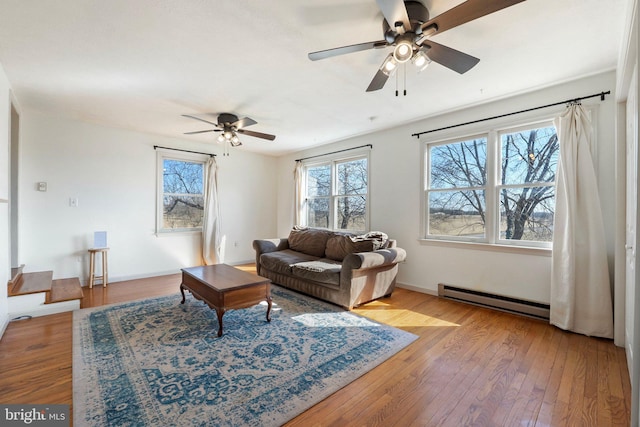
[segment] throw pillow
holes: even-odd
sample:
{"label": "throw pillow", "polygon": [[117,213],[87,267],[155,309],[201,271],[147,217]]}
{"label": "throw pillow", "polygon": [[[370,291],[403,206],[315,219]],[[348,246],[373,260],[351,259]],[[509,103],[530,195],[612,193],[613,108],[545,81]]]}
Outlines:
{"label": "throw pillow", "polygon": [[326,244],[330,234],[330,232],[326,230],[316,229],[296,226],[291,230],[288,240],[289,248],[293,250],[317,257],[324,257]]}

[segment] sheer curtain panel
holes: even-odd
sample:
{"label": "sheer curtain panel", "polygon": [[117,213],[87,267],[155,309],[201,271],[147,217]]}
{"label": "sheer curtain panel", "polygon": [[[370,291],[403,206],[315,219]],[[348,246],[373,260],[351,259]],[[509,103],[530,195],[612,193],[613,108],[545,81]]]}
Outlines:
{"label": "sheer curtain panel", "polygon": [[296,161],[296,164],[294,172],[294,225],[301,225],[302,219],[302,210],[304,190],[303,185],[303,165],[301,161]]}
{"label": "sheer curtain panel", "polygon": [[202,246],[203,261],[205,265],[210,265],[224,262],[221,255],[220,220],[220,213],[217,189],[217,164],[213,156],[207,161],[207,181],[205,187],[205,195],[204,210],[202,230]]}
{"label": "sheer curtain panel", "polygon": [[560,154],[556,182],[556,205],[554,225],[550,306],[550,322],[560,328],[590,336],[613,338],[613,319],[611,289],[607,260],[605,237],[597,183],[590,150],[591,124],[585,111],[581,105],[571,104],[563,114],[554,121],[560,141]]}

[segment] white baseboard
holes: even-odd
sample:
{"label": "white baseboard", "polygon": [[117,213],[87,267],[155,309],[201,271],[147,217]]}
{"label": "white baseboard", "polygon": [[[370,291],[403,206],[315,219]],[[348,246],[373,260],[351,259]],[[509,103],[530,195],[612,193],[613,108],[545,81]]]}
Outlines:
{"label": "white baseboard", "polygon": [[7,317],[3,319],[2,320],[2,324],[0,324],[0,339],[2,339],[3,335],[7,328],[9,323],[9,318]]}
{"label": "white baseboard", "polygon": [[[125,281],[143,279],[169,275],[178,274],[182,271],[179,269],[175,269],[177,270],[172,270],[156,272],[140,274],[132,275],[109,277],[109,283],[112,283]],[[226,264],[234,266],[252,263],[255,263],[255,258],[247,261],[227,262]],[[81,280],[82,286],[88,286],[88,280],[84,279],[86,280]]]}
{"label": "white baseboard", "polygon": [[396,285],[397,287],[413,291],[430,295],[434,296],[438,296],[438,294],[437,290],[433,290],[404,283],[397,282]]}
{"label": "white baseboard", "polygon": [[[133,280],[143,279],[162,276],[178,274],[180,273],[180,269],[175,270],[171,270],[159,272],[148,273],[132,275],[109,277],[108,283],[112,283]],[[86,279],[82,285],[83,286],[88,286],[88,282]],[[102,286],[100,281],[97,286]]]}

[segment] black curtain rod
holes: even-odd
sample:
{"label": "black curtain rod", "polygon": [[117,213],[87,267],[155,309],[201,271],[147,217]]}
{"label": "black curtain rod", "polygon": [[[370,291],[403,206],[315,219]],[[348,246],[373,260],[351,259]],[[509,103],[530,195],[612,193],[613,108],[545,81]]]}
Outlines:
{"label": "black curtain rod", "polygon": [[328,155],[335,154],[343,152],[357,149],[366,147],[373,148],[372,144],[368,144],[360,146],[349,148],[332,152],[318,155],[311,156],[303,158],[297,159],[294,161],[298,162],[318,157],[320,157]]}
{"label": "black curtain rod", "polygon": [[468,125],[500,118],[523,113],[559,105],[572,103],[576,103],[582,100],[596,97],[600,97],[601,101],[605,101],[605,95],[608,95],[612,92],[608,91],[606,92],[602,92],[595,94],[545,105],[514,112],[504,114],[458,124],[412,134],[411,136],[415,136],[419,139],[420,135],[458,127]]}
{"label": "black curtain rod", "polygon": [[185,152],[189,153],[198,154],[207,155],[211,157],[215,157],[216,155],[217,154],[199,152],[187,150],[165,147],[154,145],[154,149],[158,149],[158,148],[170,150]]}

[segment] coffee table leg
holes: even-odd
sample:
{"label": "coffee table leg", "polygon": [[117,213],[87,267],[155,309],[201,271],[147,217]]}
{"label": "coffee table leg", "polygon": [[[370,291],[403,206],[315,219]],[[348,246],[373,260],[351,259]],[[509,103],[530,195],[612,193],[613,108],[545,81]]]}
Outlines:
{"label": "coffee table leg", "polygon": [[271,320],[270,314],[272,306],[272,301],[271,297],[267,297],[268,308],[267,311],[266,318],[267,322],[270,322]]}
{"label": "coffee table leg", "polygon": [[222,336],[223,332],[223,324],[222,319],[225,312],[225,310],[223,309],[216,308],[216,311],[219,324],[219,328],[217,336],[220,337]]}
{"label": "coffee table leg", "polygon": [[180,289],[182,295],[182,299],[181,304],[184,304],[186,299],[184,290],[184,286],[181,282]]}

